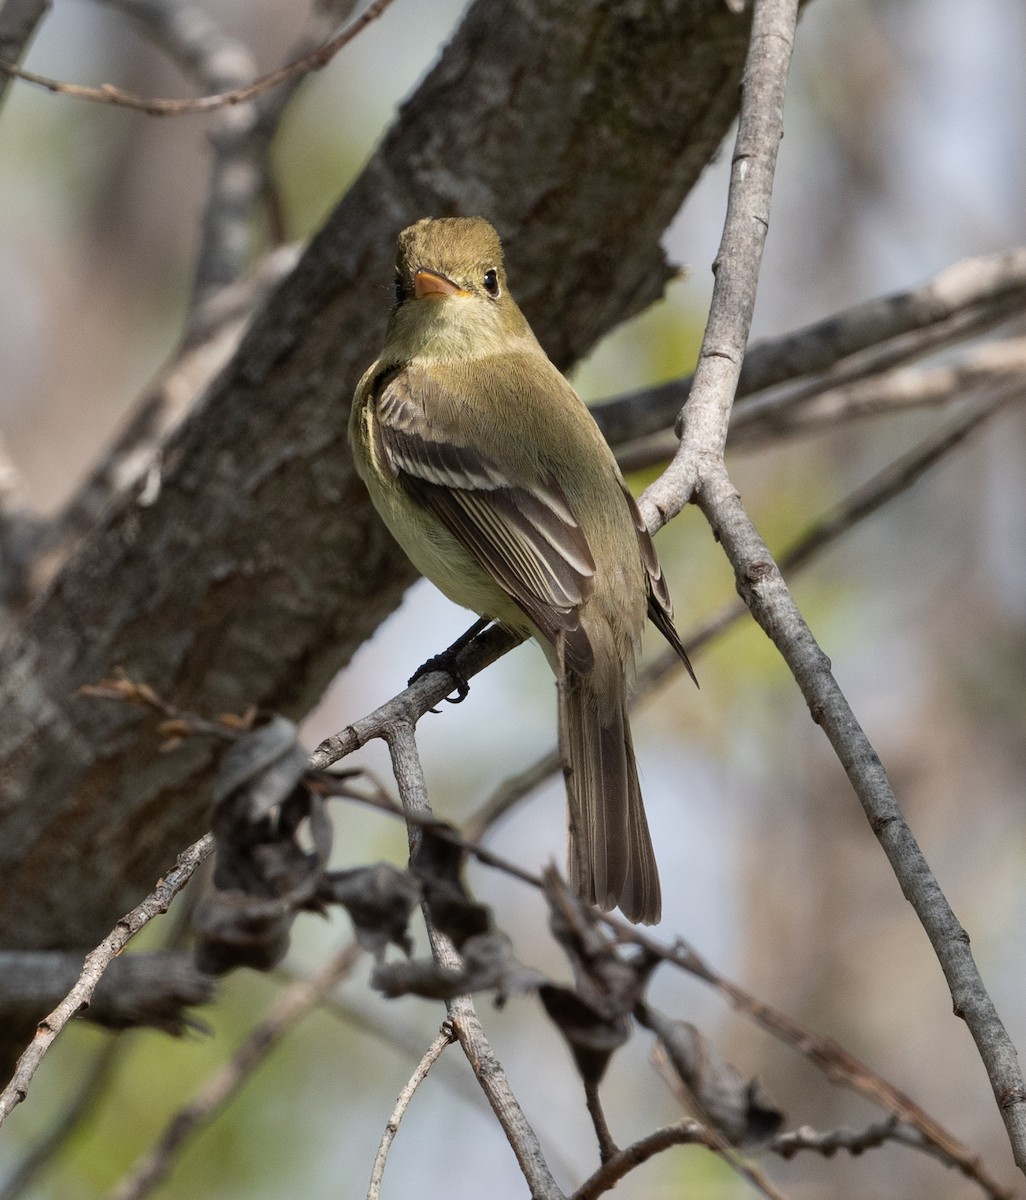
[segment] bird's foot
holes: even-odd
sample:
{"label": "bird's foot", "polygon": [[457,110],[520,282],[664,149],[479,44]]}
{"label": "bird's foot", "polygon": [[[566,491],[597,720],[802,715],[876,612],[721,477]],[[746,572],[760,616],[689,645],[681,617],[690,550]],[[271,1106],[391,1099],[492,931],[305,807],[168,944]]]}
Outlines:
{"label": "bird's foot", "polygon": [[[470,688],[469,682],[459,667],[458,658],[461,651],[481,632],[491,623],[487,618],[480,618],[473,626],[445,650],[429,659],[415,671],[408,681],[408,687],[424,676],[433,672],[444,672],[450,675],[455,685],[455,695],[446,695],[445,700],[452,704],[459,704],[468,696]],[[436,713],[438,709],[429,710]]]}

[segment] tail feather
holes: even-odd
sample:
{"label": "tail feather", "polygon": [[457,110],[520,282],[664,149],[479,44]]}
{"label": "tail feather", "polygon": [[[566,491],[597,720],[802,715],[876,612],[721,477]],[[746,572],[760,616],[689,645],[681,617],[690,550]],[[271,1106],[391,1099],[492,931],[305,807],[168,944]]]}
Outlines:
{"label": "tail feather", "polygon": [[577,892],[606,911],[618,906],[630,920],[651,925],[660,919],[661,897],[655,857],[642,801],[626,707],[625,688],[621,683],[614,699],[598,694],[593,676],[566,671],[560,681],[560,721],[568,799],[569,867],[571,880]]}

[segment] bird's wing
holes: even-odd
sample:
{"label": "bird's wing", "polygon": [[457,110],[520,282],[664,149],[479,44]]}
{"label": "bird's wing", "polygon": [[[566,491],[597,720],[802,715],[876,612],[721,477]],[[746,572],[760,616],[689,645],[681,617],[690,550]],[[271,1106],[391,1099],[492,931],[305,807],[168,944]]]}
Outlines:
{"label": "bird's wing", "polygon": [[595,563],[585,537],[558,484],[551,478],[516,479],[468,442],[467,435],[448,414],[457,411],[451,393],[443,395],[427,373],[407,368],[383,375],[375,388],[373,435],[378,459],[418,502],[431,512],[524,612],[547,639],[560,649],[569,668],[585,673],[591,670],[593,658],[589,639],[579,620],[579,609],[592,590]]}
{"label": "bird's wing", "polygon": [[648,615],[681,659],[694,682],[698,682],[686,651],[673,622],[673,609],[668,587],[660,565],[651,536],[635,500],[624,484],[623,489],[637,532],[641,554],[648,580]]}

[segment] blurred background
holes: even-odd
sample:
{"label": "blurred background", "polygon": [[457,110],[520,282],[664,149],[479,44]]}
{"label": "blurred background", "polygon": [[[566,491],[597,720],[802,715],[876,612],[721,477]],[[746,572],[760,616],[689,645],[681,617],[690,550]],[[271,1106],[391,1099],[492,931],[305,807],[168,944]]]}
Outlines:
{"label": "blurred background", "polygon": [[[665,889],[663,937],[683,936],[720,971],[816,1031],[835,1037],[969,1144],[1006,1183],[1016,1180],[1004,1131],[967,1029],[957,1020],[930,945],[901,894],[841,770],[771,646],[755,627],[741,624],[696,661],[702,691],[679,679],[642,702],[635,723],[638,758]],[[794,581],[797,597],[891,777],[913,829],[964,927],[1012,1040],[1026,1045],[1024,922],[1026,731],[1026,417],[1014,407]],[[1010,248],[1026,241],[1026,8],[1020,0],[952,0],[811,0],[799,29],[754,336],[779,334],[866,298],[915,284],[962,257]],[[31,503],[50,512],[75,488],[178,339],[188,295],[208,170],[205,117],[162,120],[14,85],[0,122],[0,428]],[[383,1000],[367,990],[368,966],[292,1035],[217,1122],[188,1148],[161,1196],[361,1198],[390,1107],[444,1015],[437,1003]],[[300,91],[283,121],[275,152],[289,239],[308,237],[359,170],[401,101],[433,61],[461,15],[463,0],[400,0]],[[213,1037],[131,1033],[103,1104],[29,1195],[90,1198],[107,1190],[269,1005],[282,980],[238,972],[206,1015]],[[468,702],[422,722],[420,740],[436,812],[459,821],[554,742],[555,694],[538,651],[523,647],[475,682]],[[724,212],[729,152],[706,173],[664,239],[669,256],[690,270],[647,315],[614,332],[578,370],[573,381],[589,401],[687,373],[697,351]],[[453,1197],[522,1198],[524,1181],[458,1050],[449,1050],[413,1102],[388,1162],[384,1195]],[[921,410],[731,459],[735,481],[772,550],[783,550],[815,517],[936,427],[942,417]],[[482,1018],[563,1187],[576,1186],[596,1165],[594,1137],[565,1047],[532,998],[495,1010],[481,997]],[[787,1126],[865,1126],[879,1114],[729,1010],[707,987],[662,967],[651,996],[667,1013],[694,1021],[745,1074],[759,1075],[784,1109]],[[188,84],[119,13],[87,0],[61,0],[46,19],[24,65],[75,82],[109,81],[151,95],[189,95]],[[422,583],[326,695],[303,729],[309,747],[394,694],[417,665],[461,633],[469,619]],[[890,1147],[859,1157],[762,1164],[790,1197],[946,1198],[970,1194],[968,1184],[925,1156]],[[733,576],[698,513],[687,511],[658,537],[683,634],[733,597]],[[647,1063],[649,1037],[640,1031],[614,1060],[603,1090],[614,1136],[623,1144],[680,1114]],[[83,1026],[51,1053],[6,1136],[5,1169],[42,1133],[106,1037]],[[473,865],[468,876],[527,964],[564,974],[537,896],[516,882]],[[306,20],[307,5],[288,0],[202,0],[205,11],[251,47],[263,72],[278,65]],[[703,1150],[662,1154],[619,1185],[622,1197],[743,1196],[751,1189]],[[563,854],[563,786],[554,780],[493,831],[493,848],[531,868]],[[339,863],[405,859],[405,833],[382,817],[339,810]],[[305,974],[348,937],[347,923],[300,918],[287,970]],[[387,777],[385,753],[371,748],[359,760]]]}

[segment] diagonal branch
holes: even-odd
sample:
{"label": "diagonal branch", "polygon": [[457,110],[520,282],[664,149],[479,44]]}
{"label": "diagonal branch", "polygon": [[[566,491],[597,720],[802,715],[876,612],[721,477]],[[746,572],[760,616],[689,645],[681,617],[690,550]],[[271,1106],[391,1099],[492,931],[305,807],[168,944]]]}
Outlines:
{"label": "diagonal branch", "polygon": [[197,869],[213,850],[213,837],[207,834],[180,855],[175,865],[162,879],[151,895],[118,922],[105,940],[86,956],[80,977],[63,1001],[38,1024],[35,1038],[18,1061],[13,1077],[0,1095],[0,1125],[11,1111],[26,1098],[30,1083],[45,1054],[67,1023],[87,1005],[107,966],[123,949],[130,939],[155,917],[166,912],[174,898],[189,881]]}
{"label": "diagonal branch", "polygon": [[[817,392],[872,372],[907,362],[990,329],[1021,314],[1026,303],[1026,247],[1004,253],[964,259],[948,267],[919,287],[862,302],[806,327],[753,345],[746,353],[737,387],[731,432],[751,407],[762,403],[762,394],[782,385],[821,376],[814,386]],[[592,412],[613,447],[670,430],[689,395],[693,376],[613,397],[592,407]]]}
{"label": "diagonal branch", "polygon": [[612,1189],[634,1169],[663,1151],[677,1145],[701,1145],[718,1154],[759,1193],[771,1200],[786,1200],[761,1171],[734,1151],[713,1129],[687,1117],[672,1125],[656,1130],[617,1152],[606,1161],[572,1194],[570,1200],[592,1200]]}
{"label": "diagonal branch", "polygon": [[416,1091],[443,1052],[455,1039],[455,1033],[447,1020],[424,1055],[402,1091],[390,1116],[380,1142],[373,1167],[366,1200],[378,1200],[388,1153],[403,1117]]}
{"label": "diagonal branch", "polygon": [[93,87],[71,84],[19,68],[9,61],[0,60],[0,75],[34,84],[52,92],[97,103],[133,109],[154,116],[177,116],[201,114],[240,104],[274,88],[298,75],[322,68],[345,46],[369,24],[383,13],[393,0],[372,0],[364,12],[334,38],[283,67],[243,86],[192,99],[167,99],[138,96],[109,84]]}
{"label": "diagonal branch", "polygon": [[955,917],[903,815],[879,757],[858,722],[831,671],[830,662],[814,638],[769,551],[745,511],[723,465],[705,470],[697,500],[734,569],[738,590],[753,615],[787,662],[816,722],[823,728],[841,763],[902,888],[929,937],[951,991],[955,1014],[965,1019],[981,1054],[1020,1169],[1026,1170],[1026,1093],[1015,1050],[986,990],[970,950],[968,936]]}

